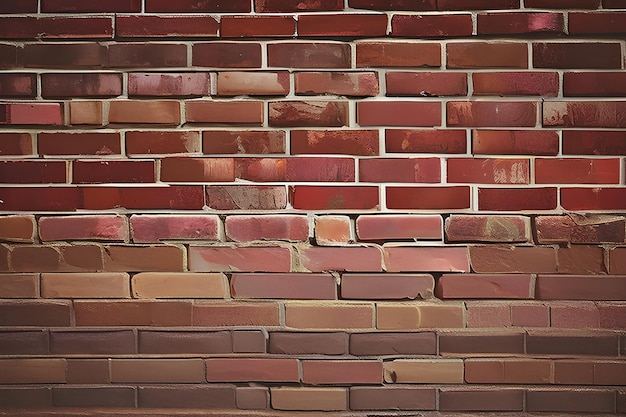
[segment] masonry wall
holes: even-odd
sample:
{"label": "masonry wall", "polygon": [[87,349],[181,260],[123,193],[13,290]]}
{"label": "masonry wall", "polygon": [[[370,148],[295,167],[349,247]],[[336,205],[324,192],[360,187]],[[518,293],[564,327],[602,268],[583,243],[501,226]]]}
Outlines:
{"label": "masonry wall", "polygon": [[13,0],[0,4],[0,415],[76,415],[81,407],[109,409],[113,415],[145,411],[145,415],[176,415],[181,408],[235,415],[293,415],[310,410],[349,415],[484,412],[626,413],[626,194],[624,160],[626,153],[626,4],[619,0],[174,0]]}

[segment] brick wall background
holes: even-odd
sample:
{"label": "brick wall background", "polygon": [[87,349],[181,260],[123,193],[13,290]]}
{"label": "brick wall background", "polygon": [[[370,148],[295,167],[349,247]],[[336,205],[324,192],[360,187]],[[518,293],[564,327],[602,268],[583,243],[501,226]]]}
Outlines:
{"label": "brick wall background", "polygon": [[354,415],[487,411],[607,414],[626,413],[626,194],[624,160],[626,153],[626,4],[619,0],[108,0],[12,0],[0,4],[0,415],[77,414],[80,407],[142,409],[149,415],[173,415],[186,408],[255,415],[323,411]]}

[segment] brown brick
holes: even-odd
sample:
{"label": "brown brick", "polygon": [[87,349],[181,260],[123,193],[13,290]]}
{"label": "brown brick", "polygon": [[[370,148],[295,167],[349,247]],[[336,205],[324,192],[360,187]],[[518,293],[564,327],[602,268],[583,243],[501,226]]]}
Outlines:
{"label": "brown brick", "polygon": [[616,304],[598,303],[598,310],[600,317],[600,327],[605,329],[609,329],[622,330],[626,329],[626,305],[622,304]]}
{"label": "brown brick", "polygon": [[45,273],[41,275],[41,294],[43,298],[130,298],[129,277],[126,273]]}
{"label": "brown brick", "polygon": [[179,301],[150,301],[126,301],[113,302],[107,301],[74,301],[76,326],[191,326],[191,319],[192,303]]}
{"label": "brown brick", "polygon": [[285,308],[285,323],[287,327],[299,329],[370,329],[373,327],[374,315],[374,304],[355,304],[323,302],[297,303],[286,303]]}
{"label": "brown brick", "polygon": [[69,326],[71,321],[71,303],[67,301],[51,301],[39,302],[21,301],[17,302],[3,301],[0,304],[0,325],[5,326],[43,326],[48,327]]}
{"label": "brown brick", "polygon": [[233,343],[233,353],[266,353],[267,349],[267,342],[266,337],[263,331],[251,330],[240,330],[238,331],[234,331],[232,335]]}
{"label": "brown brick", "polygon": [[52,407],[52,397],[51,388],[45,387],[28,388],[24,387],[14,388],[10,387],[8,388],[0,388],[0,407],[9,409],[12,408],[48,408]]}
{"label": "brown brick", "polygon": [[512,273],[516,272],[523,273],[545,273],[556,272],[557,268],[555,248],[549,247],[493,246],[471,246],[469,249],[472,267],[475,272],[484,273]]}
{"label": "brown brick", "polygon": [[299,382],[299,376],[298,361],[294,359],[235,358],[230,358],[226,359],[206,359],[206,379],[210,382]]}
{"label": "brown brick", "polygon": [[253,37],[290,37],[295,34],[296,24],[294,17],[290,16],[222,16],[220,20],[220,35],[222,38]]}
{"label": "brown brick", "polygon": [[465,327],[464,309],[462,304],[438,304],[424,305],[397,304],[377,303],[377,328],[383,330],[391,330],[429,328],[461,328]]}
{"label": "brown brick", "polygon": [[164,100],[158,101],[145,101],[129,100],[127,101],[114,101],[110,102],[109,122],[114,123],[126,124],[130,123],[143,124],[163,124],[178,125],[180,122],[180,104],[176,101],[168,101]]}
{"label": "brown brick", "polygon": [[337,299],[337,288],[334,277],[329,274],[305,274],[301,273],[283,274],[242,274],[234,273],[231,279],[231,291],[233,298],[250,298],[287,299]]}
{"label": "brown brick", "polygon": [[506,274],[498,275],[476,274],[443,274],[437,281],[437,285],[435,293],[437,297],[443,299],[471,299],[475,298],[480,299],[500,298],[507,299],[530,299],[534,298],[534,286],[531,275],[521,274]]}
{"label": "brown brick", "polygon": [[20,242],[33,243],[37,233],[34,216],[30,215],[11,215],[0,217],[0,240],[11,242]]}
{"label": "brown brick", "polygon": [[483,42],[456,42],[447,44],[447,68],[483,68],[487,67],[520,68],[528,68],[528,47],[525,43],[515,42]]}
{"label": "brown brick", "polygon": [[573,355],[614,356],[618,355],[618,336],[602,334],[587,334],[577,335],[576,333],[563,335],[533,332],[527,335],[526,340],[526,350],[528,354]]}
{"label": "brown brick", "polygon": [[594,370],[594,366],[592,362],[576,360],[559,360],[554,362],[554,381],[556,384],[571,385],[593,385]]}
{"label": "brown brick", "polygon": [[193,383],[204,382],[204,364],[202,359],[110,359],[111,382],[124,383]]}
{"label": "brown brick", "polygon": [[477,359],[475,360],[469,359],[465,361],[465,380],[469,383],[492,383],[535,384],[546,384],[552,382],[551,360],[528,359],[521,360],[517,359],[489,360]]}
{"label": "brown brick", "polygon": [[37,298],[39,295],[39,274],[0,274],[0,298]]}
{"label": "brown brick", "polygon": [[463,360],[431,360],[409,359],[399,359],[384,363],[384,380],[388,383],[464,383]]}
{"label": "brown brick", "polygon": [[605,252],[602,247],[578,245],[566,248],[558,247],[557,253],[558,272],[564,274],[603,274],[607,272],[604,258]]}
{"label": "brown brick", "polygon": [[439,336],[439,350],[440,354],[453,354],[468,353],[472,354],[495,353],[509,353],[521,354],[525,353],[524,333],[517,333],[487,332],[485,333],[441,333]]}
{"label": "brown brick", "polygon": [[579,69],[593,68],[602,69],[609,69],[613,68],[617,69],[621,67],[621,54],[619,48],[619,44],[614,42],[610,43],[590,42],[581,43],[541,42],[532,43],[533,61],[534,68],[556,68]]}
{"label": "brown brick", "polygon": [[220,354],[232,352],[232,338],[230,332],[223,331],[219,332],[191,331],[139,331],[138,340],[139,353],[148,354]]}
{"label": "brown brick", "polygon": [[278,303],[273,302],[247,302],[243,303],[237,302],[228,302],[200,303],[196,302],[193,306],[193,325],[205,327],[242,326],[277,326],[280,324]]}
{"label": "brown brick", "polygon": [[524,407],[524,391],[519,389],[505,389],[500,388],[496,389],[440,389],[439,396],[439,410],[444,411],[523,411]]}
{"label": "brown brick", "polygon": [[437,341],[436,334],[432,332],[389,333],[380,333],[354,333],[350,335],[350,354],[358,356],[400,355],[433,355],[437,353]]}
{"label": "brown brick", "polygon": [[406,274],[351,274],[347,273],[342,275],[341,280],[341,297],[344,299],[363,299],[380,300],[393,299],[397,300],[406,299],[426,299],[431,298],[434,290],[434,278],[430,275]]}
{"label": "brown brick", "polygon": [[448,240],[454,242],[528,242],[532,240],[530,225],[530,218],[523,216],[494,216],[472,215],[457,215],[453,214],[445,220],[445,232]]}
{"label": "brown brick", "polygon": [[236,405],[239,410],[262,410],[269,408],[270,402],[270,397],[269,388],[265,387],[236,387]]}
{"label": "brown brick", "polygon": [[18,62],[26,68],[62,68],[83,69],[99,68],[105,64],[107,51],[106,47],[98,43],[60,43],[56,44],[40,43],[26,44],[23,49],[18,49],[17,54]]}
{"label": "brown brick", "polygon": [[434,410],[436,406],[436,391],[431,388],[409,387],[351,387],[349,395],[351,410]]}
{"label": "brown brick", "polygon": [[184,271],[183,258],[183,251],[180,247],[163,245],[161,246],[106,246],[104,249],[104,258],[105,270],[110,271],[134,272],[151,271]]}
{"label": "brown brick", "polygon": [[18,355],[36,355],[47,354],[49,350],[48,332],[46,330],[40,331],[35,330],[33,331],[4,331],[0,332],[0,354],[5,355],[15,354]]}
{"label": "brown brick", "polygon": [[51,353],[60,354],[127,354],[136,352],[135,344],[136,346],[135,333],[131,330],[117,330],[115,331],[52,331],[50,334],[50,349]]}
{"label": "brown brick", "polygon": [[109,363],[108,359],[67,359],[67,383],[72,384],[106,384],[110,382],[109,373]]}
{"label": "brown brick", "polygon": [[177,385],[179,386],[159,387],[155,386],[147,387],[139,387],[137,392],[138,406],[143,407],[157,409],[161,408],[172,409],[180,409],[184,408],[199,409],[231,409],[235,407],[235,387],[228,385],[213,385],[209,386],[195,385]]}
{"label": "brown brick", "polygon": [[0,383],[5,384],[14,384],[35,383],[39,384],[48,383],[66,383],[66,363],[65,359],[54,359],[4,359],[0,360]]}
{"label": "brown brick", "polygon": [[367,361],[363,360],[339,361],[311,360],[302,360],[302,382],[306,384],[320,385],[327,384],[381,384],[383,381],[383,363],[379,361]]}
{"label": "brown brick", "polygon": [[134,275],[132,279],[132,292],[134,298],[226,298],[229,294],[227,280],[224,274],[218,273],[188,273],[147,272]]}
{"label": "brown brick", "polygon": [[131,387],[82,387],[78,388],[70,387],[52,387],[53,403],[54,407],[135,407],[135,389]]}
{"label": "brown brick", "polygon": [[348,337],[347,333],[332,332],[319,333],[301,332],[271,332],[269,340],[269,353],[278,354],[300,355],[305,354],[328,355],[343,355],[347,353]]}
{"label": "brown brick", "polygon": [[615,410],[615,391],[611,390],[590,390],[586,389],[566,390],[538,390],[527,390],[526,399],[526,406],[528,411],[533,412],[566,412],[589,413],[613,413]]}
{"label": "brown brick", "polygon": [[622,276],[602,275],[604,276],[578,275],[539,275],[537,279],[537,298],[548,300],[552,299],[563,300],[611,300],[615,301],[626,300],[626,277]]}
{"label": "brown brick", "polygon": [[626,369],[624,361],[619,362],[615,361],[610,362],[606,362],[598,362],[594,363],[594,384],[599,385],[622,385],[626,384]]}
{"label": "brown brick", "polygon": [[70,113],[70,125],[89,125],[100,126],[104,124],[102,102],[98,101],[72,101],[69,103]]}
{"label": "brown brick", "polygon": [[337,411],[346,410],[348,407],[347,389],[343,388],[286,387],[270,387],[272,408],[277,410],[296,411]]}

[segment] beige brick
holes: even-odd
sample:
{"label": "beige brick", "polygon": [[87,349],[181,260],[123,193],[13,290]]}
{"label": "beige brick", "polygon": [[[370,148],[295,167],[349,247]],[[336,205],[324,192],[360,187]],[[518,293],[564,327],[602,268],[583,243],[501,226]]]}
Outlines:
{"label": "beige brick", "polygon": [[129,277],[127,273],[43,273],[41,277],[41,287],[42,297],[48,298],[130,298]]}
{"label": "beige brick", "polygon": [[379,303],[377,305],[377,329],[393,330],[425,328],[465,328],[464,308],[462,303],[431,305],[422,305]]}
{"label": "beige brick", "polygon": [[402,359],[384,363],[384,380],[388,383],[464,383],[464,365],[462,360],[407,360]]}
{"label": "beige brick", "polygon": [[135,274],[132,279],[132,293],[134,298],[227,298],[229,294],[227,279],[225,275],[221,273],[152,273],[151,272]]}
{"label": "beige brick", "polygon": [[348,405],[347,400],[347,390],[343,388],[318,388],[306,387],[298,388],[286,387],[280,388],[271,388],[271,404],[273,409],[293,411],[307,411],[311,410],[318,411],[333,411],[346,410]]}

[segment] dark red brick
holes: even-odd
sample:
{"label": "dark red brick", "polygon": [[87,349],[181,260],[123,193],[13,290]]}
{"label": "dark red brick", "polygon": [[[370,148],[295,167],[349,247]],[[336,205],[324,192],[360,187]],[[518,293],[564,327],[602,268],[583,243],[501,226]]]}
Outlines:
{"label": "dark red brick", "polygon": [[441,108],[440,103],[436,102],[389,101],[362,101],[357,104],[357,121],[360,126],[382,126],[386,125],[391,126],[441,126]]}
{"label": "dark red brick", "polygon": [[441,182],[441,162],[439,158],[378,158],[374,159],[362,159],[359,163],[359,182],[390,182],[413,183],[437,183]]}
{"label": "dark red brick", "polygon": [[499,10],[516,9],[520,8],[520,4],[519,0],[502,0],[494,4],[494,2],[489,0],[438,0],[437,4],[438,10],[452,10],[456,11],[461,10],[477,10],[494,9]]}
{"label": "dark red brick", "polygon": [[557,270],[557,261],[555,248],[549,246],[545,247],[539,246],[532,247],[528,246],[502,246],[470,246],[469,251],[472,268],[476,273],[555,273]]}
{"label": "dark red brick", "polygon": [[101,68],[107,63],[107,48],[97,43],[69,43],[61,44],[37,43],[35,44],[26,44],[23,48],[18,50],[18,62],[26,68],[69,68],[74,69]]}
{"label": "dark red brick", "polygon": [[405,11],[432,11],[436,10],[436,0],[358,0],[349,0],[348,5],[353,8],[360,9],[378,10]]}
{"label": "dark red brick", "polygon": [[135,43],[117,43],[108,46],[108,62],[107,66],[113,68],[158,67],[187,67],[187,46],[183,44]]}
{"label": "dark red brick", "polygon": [[602,356],[617,356],[618,340],[616,335],[598,334],[577,335],[575,334],[547,334],[543,332],[535,331],[526,335],[526,353],[536,355],[579,355]]}
{"label": "dark red brick", "polygon": [[392,36],[405,37],[434,37],[438,38],[445,37],[452,37],[471,36],[473,29],[472,18],[470,14],[448,14],[426,15],[405,15],[395,14],[392,19],[391,24],[391,32]]}
{"label": "dark red brick", "polygon": [[626,32],[626,13],[622,12],[595,12],[591,13],[585,12],[576,12],[568,14],[568,25],[570,34],[622,34]]}
{"label": "dark red brick", "polygon": [[371,156],[378,155],[379,151],[379,134],[377,130],[291,130],[291,154],[295,155],[300,154],[341,154]]}
{"label": "dark red brick", "polygon": [[389,186],[386,190],[387,209],[462,209],[470,207],[470,187],[462,186],[420,187],[399,187]]}
{"label": "dark red brick", "polygon": [[0,132],[0,156],[10,156],[33,155],[33,141],[31,135],[27,133]]}
{"label": "dark red brick", "polygon": [[379,203],[378,187],[356,186],[346,187],[324,186],[312,186],[298,185],[290,188],[289,193],[289,199],[293,207],[297,209],[314,210],[343,209],[372,209],[377,207]]}
{"label": "dark red brick", "polygon": [[626,188],[561,188],[561,206],[568,210],[623,210],[626,206]]}
{"label": "dark red brick", "polygon": [[448,183],[469,183],[492,184],[530,184],[530,168],[529,160],[525,159],[513,159],[509,158],[505,159],[467,158],[449,158],[447,161],[447,168],[446,175]]}
{"label": "dark red brick", "polygon": [[122,78],[121,74],[100,73],[68,73],[64,74],[56,73],[41,74],[42,92],[42,97],[112,97],[122,95]]}
{"label": "dark red brick", "polygon": [[192,13],[221,13],[244,12],[251,12],[250,2],[246,0],[203,0],[199,2],[195,0],[183,0],[173,3],[167,0],[146,0],[146,12],[172,12],[183,13],[187,12]]}
{"label": "dark red brick", "polygon": [[480,42],[467,42],[449,43],[447,46],[447,68],[495,68],[499,67],[510,68],[528,68],[528,58],[527,53],[528,47],[526,43],[510,42],[497,42],[499,41],[487,42],[482,41]]}
{"label": "dark red brick", "polygon": [[552,187],[544,188],[479,188],[478,193],[478,204],[479,210],[513,211],[528,210],[554,210],[557,206],[557,189]]}
{"label": "dark red brick", "polygon": [[0,13],[5,14],[31,13],[37,13],[37,0],[17,0],[10,2],[3,2],[0,6]]}
{"label": "dark red brick", "polygon": [[273,67],[300,68],[321,68],[325,69],[334,68],[351,68],[351,52],[350,45],[346,44],[315,42],[295,43],[286,42],[282,43],[268,44],[268,66]]}
{"label": "dark red brick", "polygon": [[45,162],[20,160],[6,161],[0,161],[0,183],[12,183],[16,184],[39,183],[63,183],[67,182],[66,175],[67,166],[65,161],[49,161]]}
{"label": "dark red brick", "polygon": [[600,43],[596,42],[580,43],[561,43],[537,42],[532,44],[533,60],[533,67],[538,68],[599,69],[620,69],[622,58],[619,44],[615,43]]}
{"label": "dark red brick", "polygon": [[559,138],[556,131],[540,130],[472,130],[472,148],[474,154],[501,155],[545,155],[556,156],[559,151]]}
{"label": "dark red brick", "polygon": [[51,187],[14,187],[0,188],[0,209],[10,211],[75,211],[80,205],[80,194],[78,188],[70,187]]}
{"label": "dark red brick", "polygon": [[249,37],[290,37],[294,35],[296,30],[296,20],[291,16],[222,16],[220,20],[220,36],[224,38]]}
{"label": "dark red brick", "polygon": [[0,406],[6,409],[14,408],[18,408],[22,409],[27,408],[48,408],[52,407],[52,392],[51,388],[37,387],[32,388],[28,387],[22,387],[14,388],[10,387],[4,388],[0,388]]}
{"label": "dark red brick", "polygon": [[386,86],[387,96],[461,96],[467,94],[467,74],[463,73],[431,72],[386,72]]}
{"label": "dark red brick", "polygon": [[563,75],[563,94],[565,97],[570,96],[586,96],[595,97],[599,96],[612,97],[621,97],[626,96],[626,75],[622,72],[565,72]]}
{"label": "dark red brick", "polygon": [[37,91],[36,78],[34,74],[18,73],[6,73],[4,74],[0,74],[0,96],[3,97],[26,98],[35,98]]}
{"label": "dark red brick", "polygon": [[115,20],[115,30],[117,38],[127,38],[148,37],[152,38],[191,37],[216,37],[218,33],[219,24],[213,17],[204,15],[188,16],[138,15],[116,15]]}
{"label": "dark red brick", "polygon": [[326,36],[341,37],[353,37],[357,36],[370,37],[386,36],[388,19],[386,14],[356,14],[342,13],[344,14],[324,15],[318,14],[304,15],[298,16],[298,37]]}
{"label": "dark red brick", "polygon": [[96,16],[86,17],[73,17],[57,16],[52,18],[48,17],[39,17],[21,16],[19,17],[4,17],[0,18],[2,25],[0,31],[0,35],[5,39],[109,39],[113,38],[113,23],[111,17],[100,17]]}
{"label": "dark red brick", "polygon": [[466,132],[463,130],[439,130],[385,129],[385,146],[387,152],[398,153],[446,153],[457,154],[466,152]]}
{"label": "dark red brick", "polygon": [[155,170],[154,161],[105,160],[79,160],[72,163],[73,178],[73,182],[81,184],[106,183],[148,183],[155,182]]}
{"label": "dark red brick", "polygon": [[473,95],[498,95],[502,96],[519,95],[538,95],[546,97],[554,97],[558,95],[559,89],[559,78],[557,73],[553,72],[477,72],[472,74]]}
{"label": "dark red brick", "polygon": [[513,12],[509,13],[478,13],[477,18],[477,35],[500,35],[523,34],[535,34],[539,33],[562,34],[564,30],[564,19],[562,13],[542,13]]}
{"label": "dark red brick", "polygon": [[599,243],[623,243],[626,235],[625,226],[626,220],[620,216],[615,216],[605,217],[601,215],[595,216],[591,214],[587,215],[575,215],[573,213],[567,216],[541,216],[535,218],[535,224],[538,242],[543,243]]}
{"label": "dark red brick", "polygon": [[275,130],[270,131],[250,130],[236,130],[232,131],[220,130],[202,131],[202,144],[204,154],[285,154],[286,136],[285,131]]}
{"label": "dark red brick", "polygon": [[87,187],[81,187],[82,197],[82,208],[94,210],[110,209],[122,207],[132,209],[201,209],[204,205],[204,190],[202,186],[174,186],[164,187]]}
{"label": "dark red brick", "polygon": [[106,13],[141,12],[141,0],[110,0],[105,3],[89,4],[79,0],[41,0],[41,12],[48,13]]}
{"label": "dark red brick", "polygon": [[601,0],[525,0],[525,7],[533,8],[548,9],[596,9],[600,7]]}
{"label": "dark red brick", "polygon": [[347,126],[349,117],[349,109],[347,101],[275,101],[269,103],[269,126],[287,127],[312,126],[329,127],[334,127]]}
{"label": "dark red brick", "polygon": [[335,11],[340,11],[344,9],[344,3],[340,0],[307,0],[301,1],[296,4],[289,0],[255,0],[255,11],[262,13],[278,13],[301,12]]}
{"label": "dark red brick", "polygon": [[623,114],[626,114],[626,101],[563,101],[559,102],[543,102],[543,126],[589,127],[621,128],[626,127],[626,119]]}
{"label": "dark red brick", "polygon": [[441,63],[441,46],[437,43],[411,42],[392,42],[370,41],[363,41],[356,44],[356,64],[357,68],[376,67],[440,67]]}

